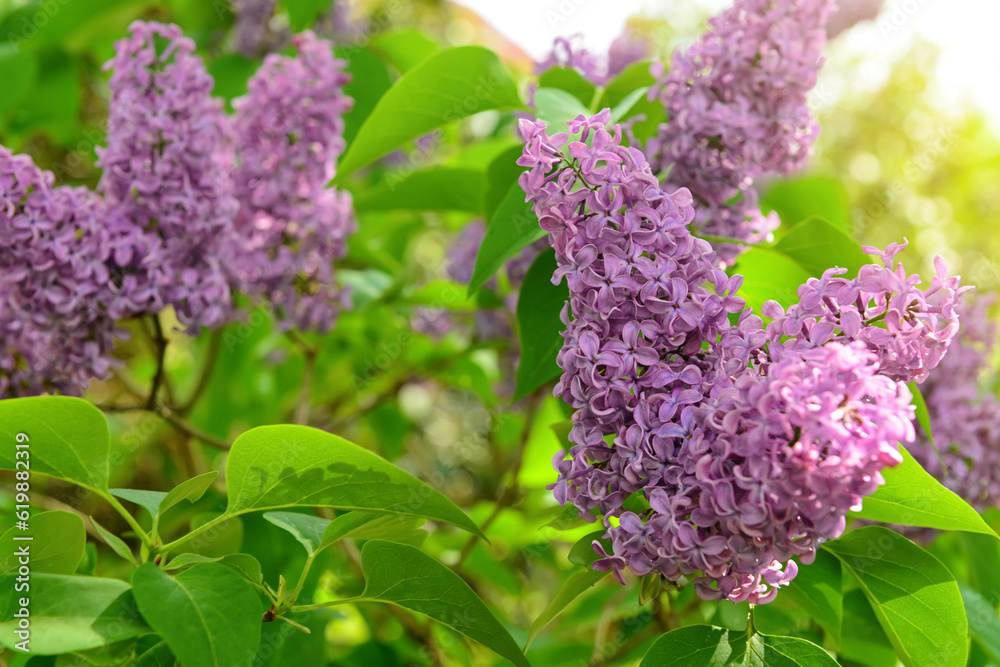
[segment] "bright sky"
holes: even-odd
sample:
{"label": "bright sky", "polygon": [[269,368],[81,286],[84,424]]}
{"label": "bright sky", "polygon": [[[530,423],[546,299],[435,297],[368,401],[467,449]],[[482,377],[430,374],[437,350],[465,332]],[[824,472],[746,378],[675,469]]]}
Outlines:
{"label": "bright sky", "polygon": [[[886,77],[890,63],[902,56],[917,34],[943,48],[935,84],[942,107],[955,107],[966,101],[976,103],[990,113],[1000,128],[1000,85],[996,84],[1000,66],[1000,45],[997,40],[997,28],[1000,24],[1000,0],[886,0],[879,20],[859,27],[839,39],[844,40],[843,52],[862,56],[870,66],[863,68],[848,85],[875,86]],[[599,53],[605,51],[610,43],[621,31],[627,18],[639,12],[664,17],[679,28],[692,25],[706,12],[713,13],[731,3],[723,0],[454,0],[475,11],[529,54],[539,59],[547,54],[555,37],[583,34],[586,47]]]}

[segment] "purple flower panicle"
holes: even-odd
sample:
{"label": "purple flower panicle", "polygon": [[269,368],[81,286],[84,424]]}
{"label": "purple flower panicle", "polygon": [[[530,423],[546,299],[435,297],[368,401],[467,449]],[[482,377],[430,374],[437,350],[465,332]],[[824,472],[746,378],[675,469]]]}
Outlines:
{"label": "purple flower panicle", "polygon": [[0,334],[0,398],[51,393],[81,394],[91,378],[104,376],[111,365],[110,354],[115,331],[114,323],[101,305],[108,295],[110,275],[106,264],[109,254],[108,236],[104,226],[106,213],[100,199],[86,188],[53,187],[54,174],[39,169],[27,155],[16,155],[0,145]]}
{"label": "purple flower panicle", "polygon": [[[699,204],[695,228],[707,235],[739,239],[751,244],[768,235],[776,225],[775,217],[761,215],[752,183],[764,174],[786,174],[805,165],[820,128],[807,107],[807,93],[815,86],[825,39],[824,26],[833,6],[833,0],[737,0],[734,6],[711,20],[709,31],[689,50],[675,52],[669,73],[659,64],[653,64],[658,83],[650,91],[650,96],[660,98],[669,119],[645,148],[654,172],[669,170],[666,183],[669,188],[688,187]],[[725,244],[720,247],[720,261],[730,264],[741,249],[739,245]]]}
{"label": "purple flower panicle", "polygon": [[[797,572],[793,556],[808,563],[820,543],[843,533],[846,515],[881,483],[880,470],[901,460],[895,443],[913,441],[911,397],[903,381],[934,365],[954,332],[950,302],[959,291],[956,280],[939,273],[929,291],[914,293],[919,279],[881,267],[866,269],[847,295],[870,318],[892,321],[889,339],[860,335],[851,324],[821,325],[798,310],[815,307],[812,284],[800,290],[802,303],[789,310],[796,325],[765,327],[736,294],[743,280],[718,270],[716,252],[687,228],[696,217],[689,191],[664,192],[641,152],[621,145],[621,127],[608,127],[608,109],[594,116],[569,122],[569,133],[548,134],[542,122],[520,121],[526,145],[518,164],[529,168],[519,181],[554,246],[559,264],[553,281],[567,280],[571,299],[563,313],[565,343],[557,358],[563,372],[554,392],[574,408],[571,449],[554,457],[559,480],[551,487],[559,503],[572,503],[585,519],[601,513],[613,548],[594,564],[622,580],[625,568],[638,575],[655,572],[675,581],[690,576],[704,598],[767,603]],[[898,246],[882,254],[890,265]]]}
{"label": "purple flower panicle", "polygon": [[345,148],[343,115],[351,108],[352,100],[343,93],[343,87],[350,79],[341,60],[334,58],[331,44],[306,32],[292,38],[299,54],[295,57],[272,54],[250,80],[247,95],[234,101],[238,159],[234,188],[241,203],[236,219],[237,241],[228,265],[241,291],[272,303],[284,326],[325,332],[333,327],[340,309],[349,306],[348,293],[334,284],[333,262],[346,254],[346,240],[356,227],[350,193],[326,186],[335,173],[337,159]]}
{"label": "purple flower panicle", "polygon": [[[130,35],[116,43],[114,57],[105,67],[112,70],[107,145],[98,149],[98,165],[104,170],[98,189],[107,201],[113,295],[106,307],[114,319],[159,311],[173,305],[180,322],[190,326],[219,326],[228,316],[230,292],[220,261],[221,250],[232,234],[232,222],[237,206],[228,174],[231,157],[231,133],[221,100],[212,97],[213,80],[196,54],[193,41],[183,36],[179,26],[137,21],[130,26]],[[167,42],[158,48],[157,39]]]}

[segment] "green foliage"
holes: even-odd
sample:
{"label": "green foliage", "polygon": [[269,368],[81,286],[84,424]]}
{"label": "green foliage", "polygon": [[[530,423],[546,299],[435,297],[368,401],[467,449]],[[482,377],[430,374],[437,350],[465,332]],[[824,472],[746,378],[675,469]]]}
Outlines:
{"label": "green foliage", "polygon": [[[84,555],[86,539],[86,532],[83,522],[79,516],[71,512],[57,510],[37,513],[30,518],[30,531],[23,531],[14,526],[0,536],[0,575],[17,570],[19,565],[18,548],[30,545],[30,565],[33,572],[55,574],[74,574]],[[30,536],[30,544],[24,538]]]}
{"label": "green foliage", "polygon": [[134,571],[132,581],[136,602],[145,619],[160,635],[181,662],[192,667],[226,667],[240,663],[255,653],[260,640],[262,607],[254,589],[229,568],[213,563],[197,564],[173,577],[147,562]]}
{"label": "green foliage", "polygon": [[791,637],[778,637],[759,634],[738,633],[724,628],[701,625],[694,625],[669,632],[658,639],[645,655],[639,667],[727,667],[731,666],[758,667],[836,667],[837,663],[823,649],[808,641]]}
{"label": "green foliage", "polygon": [[[33,397],[0,401],[0,437],[7,443],[22,442],[16,439],[18,433],[26,433],[29,439],[31,471],[65,480],[96,491],[107,491],[109,471],[110,434],[103,413],[85,400],[69,397]],[[0,469],[16,470],[15,447],[9,446],[0,450]]]}
{"label": "green foliage", "polygon": [[487,231],[477,256],[472,279],[469,286],[469,295],[474,294],[511,258],[528,245],[544,237],[545,233],[538,225],[538,221],[529,204],[525,203],[523,192],[516,183],[511,186],[491,217]]}
{"label": "green foliage", "polygon": [[555,358],[563,343],[560,333],[564,327],[558,315],[569,298],[568,288],[564,282],[553,286],[551,278],[556,267],[554,251],[546,250],[537,257],[526,274],[517,307],[521,355],[517,373],[517,385],[513,400],[518,400],[559,375],[560,371]]}
{"label": "green foliage", "polygon": [[416,138],[429,131],[478,112],[494,109],[510,109],[522,106],[513,82],[497,56],[483,47],[468,46],[442,50],[429,57],[402,76],[382,97],[360,129],[357,136],[340,162],[338,180],[388,153],[405,142]]}
{"label": "green foliage", "polygon": [[15,601],[30,592],[30,647],[32,653],[40,655],[55,655],[92,649],[132,638],[150,631],[139,615],[128,584],[117,579],[49,574],[32,574],[30,578],[30,591],[15,591],[16,574],[0,575],[0,644],[12,648],[20,639],[13,633],[19,624],[14,612],[22,607]]}
{"label": "green foliage", "polygon": [[399,177],[388,176],[384,185],[359,195],[355,200],[356,210],[406,210],[445,211],[449,210],[475,212],[480,210],[484,187],[484,175],[479,169],[439,167]]}
{"label": "green foliage", "polygon": [[899,446],[904,460],[900,465],[885,469],[882,474],[887,482],[864,500],[862,509],[856,516],[874,521],[903,525],[975,532],[996,536],[993,530],[973,508],[926,472],[904,448]]}
{"label": "green foliage", "polygon": [[853,530],[841,538],[825,543],[823,548],[838,558],[847,572],[854,576],[901,661],[908,667],[936,666],[947,667],[965,665],[968,653],[966,637],[968,626],[960,592],[954,577],[940,561],[899,534],[882,527],[870,526]]}
{"label": "green foliage", "polygon": [[482,537],[481,531],[458,507],[435,490],[374,454],[338,437],[312,428],[288,425],[259,427],[243,434],[234,442],[227,461],[226,476],[229,494],[227,516],[250,511],[299,506],[323,506],[352,510],[374,510],[444,521]]}
{"label": "green foliage", "polygon": [[[386,2],[354,7],[362,32],[336,39],[335,55],[345,61],[353,107],[344,117],[346,146],[334,182],[352,195],[360,226],[335,273],[352,298],[333,332],[306,335],[280,330],[268,309],[241,303],[240,320],[214,333],[184,332],[169,310],[160,314],[169,345],[161,368],[151,353],[155,342],[140,317],[120,323],[131,335],[118,341],[112,377],[95,384],[85,399],[51,397],[0,401],[0,664],[13,667],[261,665],[269,667],[529,664],[544,667],[582,664],[716,666],[987,667],[1000,662],[1000,547],[995,510],[981,516],[903,452],[904,463],[883,472],[885,484],[865,500],[840,539],[826,543],[771,604],[755,606],[701,601],[689,582],[678,587],[654,574],[630,578],[624,588],[591,567],[606,527],[553,504],[551,457],[569,446],[570,410],[552,393],[567,285],[552,285],[553,251],[542,252],[518,289],[503,265],[546,235],[518,183],[523,146],[514,129],[528,97],[553,134],[574,117],[607,108],[643,144],[667,118],[659,100],[650,100],[650,62],[633,63],[602,88],[572,69],[554,68],[535,78],[480,46],[447,47],[464,41],[464,19],[435,4]],[[834,104],[814,172],[761,184],[761,206],[782,218],[774,240],[743,253],[730,271],[745,276],[740,294],[757,313],[768,298],[790,306],[801,283],[839,265],[852,277],[867,260],[860,247],[911,238],[919,256],[943,252],[979,287],[996,284],[993,187],[1000,144],[976,117],[940,128],[922,97],[927,82],[912,73],[916,53],[893,72],[887,88],[854,108]],[[176,22],[193,38],[215,83],[213,94],[229,103],[243,94],[262,58],[236,54],[231,3],[190,0],[0,0],[0,142],[55,171],[57,184],[97,184],[96,149],[104,144],[108,73],[100,69],[134,18]],[[467,288],[443,274],[447,239],[479,217],[488,223]],[[310,27],[331,9],[330,0],[281,0],[269,28],[279,33]],[[30,594],[31,655],[14,650],[20,598]],[[442,336],[421,334],[412,324],[418,308],[450,320]],[[919,431],[933,442],[932,415],[916,385],[910,385]],[[857,519],[919,528],[926,550],[885,528],[851,525]],[[30,592],[18,590],[20,539],[31,536]],[[13,446],[21,432],[30,439],[30,491],[13,486],[28,465]],[[146,410],[150,382],[161,371],[158,401]],[[642,514],[649,505],[634,495],[624,508]],[[849,176],[874,162],[864,181]]]}

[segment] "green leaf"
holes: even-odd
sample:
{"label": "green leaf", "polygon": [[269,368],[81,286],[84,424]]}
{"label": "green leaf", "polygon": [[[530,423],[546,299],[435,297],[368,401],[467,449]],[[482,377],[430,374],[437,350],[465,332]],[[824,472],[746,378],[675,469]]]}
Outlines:
{"label": "green leaf", "polygon": [[164,641],[160,641],[141,654],[137,656],[133,667],[174,667],[176,660],[168,645]]}
{"label": "green leaf", "polygon": [[321,549],[343,539],[381,539],[411,544],[422,540],[426,533],[418,528],[418,523],[423,523],[423,519],[415,519],[401,515],[388,515],[369,512],[350,512],[336,517],[322,535]]}
{"label": "green leaf", "polygon": [[116,579],[36,573],[32,573],[30,580],[30,591],[15,591],[16,574],[0,575],[0,644],[10,647],[21,640],[14,634],[18,621],[14,614],[20,608],[19,599],[27,596],[30,600],[30,650],[33,654],[52,655],[92,649],[150,632],[139,615],[127,583]]}
{"label": "green leaf", "polygon": [[0,114],[18,104],[30,91],[34,84],[38,69],[36,57],[32,54],[14,49],[5,44],[0,47],[0,78],[4,83],[4,93],[0,100]]}
{"label": "green leaf", "polygon": [[852,223],[847,193],[843,186],[837,179],[821,176],[806,176],[792,180],[780,181],[774,184],[761,199],[761,208],[766,211],[775,210],[784,225],[794,225],[815,215],[828,221],[836,228],[853,237]]}
{"label": "green leaf", "polygon": [[[648,94],[648,88],[654,84],[655,80],[649,71],[651,63],[647,61],[632,64],[624,70],[607,85],[603,94],[597,105],[597,109],[621,107],[625,98],[644,88]],[[666,114],[663,106],[658,99],[650,100],[644,92],[623,114],[622,120],[627,120],[632,117],[641,114],[645,116],[644,120],[633,123],[632,132],[639,142],[644,142],[656,133],[659,124],[666,121]]]}
{"label": "green leaf", "polygon": [[581,115],[586,116],[591,116],[589,109],[572,94],[557,88],[539,88],[535,93],[534,100],[538,119],[546,123],[549,134],[567,131],[567,123]]}
{"label": "green leaf", "polygon": [[[320,548],[324,548],[342,539],[353,536],[364,527],[377,518],[386,518],[386,515],[370,512],[359,512],[355,511],[342,514],[333,519],[327,526],[321,536],[320,543]],[[394,519],[399,520],[403,517],[390,515]]]}
{"label": "green leaf", "polygon": [[158,509],[160,514],[165,512],[182,501],[186,500],[192,502],[198,501],[212,484],[218,475],[218,471],[211,471],[189,479],[181,483],[171,490],[161,502]]}
{"label": "green leaf", "polygon": [[620,103],[610,110],[610,123],[615,124],[623,122],[636,113],[632,111],[646,98],[648,88],[642,88],[634,91],[624,98]]}
{"label": "green leaf", "polygon": [[559,314],[569,298],[568,288],[564,280],[557,285],[552,285],[552,276],[557,266],[553,249],[546,249],[535,260],[526,274],[517,305],[517,314],[521,355],[517,371],[516,388],[513,398],[514,403],[558,376],[562,373],[555,359],[564,342],[560,335],[564,327]]}
{"label": "green leaf", "polygon": [[[16,451],[30,451],[31,472],[53,476],[99,492],[106,492],[109,474],[110,436],[104,414],[88,402],[77,398],[56,396],[11,399],[0,401],[0,439],[10,445],[0,448],[0,469],[15,470]],[[27,435],[29,450],[17,450],[14,445],[20,432]]]}
{"label": "green leaf", "polygon": [[353,202],[357,211],[374,210],[465,211],[478,213],[481,209],[485,182],[484,172],[477,169],[442,167],[435,167],[430,169],[402,175],[391,173],[386,175],[384,185],[358,194]]}
{"label": "green leaf", "polygon": [[542,73],[538,80],[538,88],[543,89],[558,89],[571,94],[582,104],[584,108],[588,108],[593,100],[597,89],[596,85],[574,69],[559,67],[553,67]]}
{"label": "green leaf", "polygon": [[751,306],[756,314],[760,315],[762,304],[769,300],[774,300],[786,308],[798,300],[797,291],[799,286],[805,283],[812,276],[803,267],[787,256],[772,249],[761,247],[755,247],[740,255],[733,271],[744,276],[744,283],[736,295],[745,299],[748,306]]}
{"label": "green leaf", "polygon": [[968,655],[966,617],[957,583],[946,567],[933,556],[893,531],[879,526],[869,526],[850,531],[843,537],[825,543],[822,547],[838,558],[842,564],[857,580],[898,656],[907,667],[964,667]]}
{"label": "green leaf", "polygon": [[352,98],[353,104],[351,108],[344,116],[344,139],[347,146],[351,145],[364,122],[374,109],[378,102],[392,85],[390,74],[384,63],[375,55],[366,49],[346,47],[334,47],[334,55],[349,62],[345,71],[351,76],[351,81],[344,86],[344,94]]}
{"label": "green leaf", "polygon": [[434,489],[373,453],[334,435],[304,425],[260,426],[244,433],[234,442],[228,457],[226,471],[229,497],[228,514],[299,506],[325,506],[349,510],[370,510],[421,517],[449,523],[481,537],[481,531],[461,509]]}
{"label": "green leaf", "polygon": [[580,596],[610,573],[588,569],[575,571],[566,578],[552,597],[549,603],[531,625],[525,645],[525,651],[542,630]]}
{"label": "green leaf", "polygon": [[547,232],[540,227],[538,219],[532,210],[531,204],[526,202],[524,192],[516,182],[509,189],[490,219],[487,230],[476,257],[474,268],[468,291],[470,296],[474,294],[509,260],[525,247],[545,236]]}
{"label": "green leaf", "polygon": [[117,497],[139,505],[148,511],[151,517],[155,519],[159,513],[159,507],[161,503],[167,496],[166,492],[161,492],[146,490],[112,488],[108,491],[113,495]]}
{"label": "green leaf", "polygon": [[996,566],[1000,561],[1000,542],[996,538],[981,534],[964,532],[959,534],[962,542],[964,559],[968,564],[970,584],[978,591],[986,596],[990,603],[995,605],[1000,604],[1000,570]]}
{"label": "green leaf", "polygon": [[213,563],[198,564],[172,577],[148,562],[138,568],[132,575],[135,599],[146,621],[163,637],[180,663],[188,667],[230,667],[246,660],[248,654],[252,655],[259,643],[262,609],[257,593],[244,579],[227,567]]}
{"label": "green leaf", "polygon": [[218,563],[230,568],[245,579],[258,585],[262,580],[262,575],[260,563],[253,555],[238,553],[217,557],[210,557],[190,552],[180,554],[161,567],[165,571],[174,571],[202,563]]}
{"label": "green leaf", "polygon": [[594,550],[592,544],[596,540],[600,541],[606,530],[600,530],[588,534],[578,540],[572,547],[568,555],[569,562],[589,568],[592,563],[600,557]]}
{"label": "green leaf", "polygon": [[310,26],[316,19],[320,12],[329,9],[330,5],[329,0],[281,0],[281,4],[285,9],[288,15],[290,25],[293,32],[300,32]]}
{"label": "green leaf", "polygon": [[947,475],[947,467],[941,457],[935,442],[931,425],[930,415],[924,398],[917,382],[914,381],[907,384],[912,396],[912,404],[915,408],[915,416],[923,431],[935,452],[938,462]]}
{"label": "green leaf", "polygon": [[362,562],[366,586],[359,600],[381,601],[391,603],[425,615],[479,642],[516,664],[525,667],[531,667],[513,638],[462,578],[415,547],[382,540],[371,540],[362,547]]}
{"label": "green leaf", "polygon": [[842,568],[838,559],[823,551],[818,551],[814,562],[808,565],[800,565],[798,574],[788,587],[781,591],[780,595],[785,596],[806,612],[839,644],[841,640],[841,631],[843,619]]}
{"label": "green leaf", "polygon": [[958,496],[925,471],[915,459],[900,445],[904,461],[900,465],[881,471],[886,482],[871,495],[864,498],[862,510],[853,515],[861,518],[885,523],[981,533],[996,537],[995,533],[976,511]]}
{"label": "green leaf", "polygon": [[446,124],[486,110],[518,108],[522,106],[515,84],[498,57],[486,48],[475,46],[465,46],[438,51],[406,73],[384,94],[360,129],[340,163],[338,180],[381,157],[408,141]]}
{"label": "green leaf", "polygon": [[[492,220],[497,209],[507,196],[512,187],[516,186],[520,174],[526,169],[516,163],[523,153],[523,145],[519,144],[505,149],[492,160],[487,168],[486,177],[487,184],[484,192],[483,205],[483,212],[486,220]],[[522,204],[525,198],[522,194],[521,200]]]}
{"label": "green leaf", "polygon": [[[86,531],[82,519],[75,513],[64,511],[48,511],[32,515],[28,521],[29,527],[27,531],[20,530],[15,526],[0,535],[0,575],[19,569],[21,556],[16,552],[26,546],[29,552],[30,568],[31,573],[73,574],[77,569],[83,557],[86,544]],[[19,537],[30,537],[30,540],[18,540]]]}
{"label": "green leaf", "polygon": [[382,33],[375,37],[372,43],[374,48],[381,53],[402,73],[407,72],[439,50],[439,45],[434,39],[424,32],[415,28],[404,28]]}
{"label": "green leaf", "polygon": [[703,625],[695,625],[677,629],[663,635],[649,648],[639,667],[726,667],[730,666],[751,667],[838,667],[837,662],[818,646],[804,639],[756,634],[749,639],[746,632],[737,632],[718,627]]}
{"label": "green leaf", "polygon": [[868,667],[896,667],[899,663],[894,651],[863,591],[858,588],[845,592],[843,601],[844,613],[842,639],[837,657],[845,658]]}
{"label": "green leaf", "polygon": [[975,591],[959,582],[959,588],[961,593],[970,631],[974,640],[996,661],[1000,661],[1000,617],[995,606],[991,605],[988,601]]}
{"label": "green leaf", "polygon": [[293,512],[268,512],[263,514],[263,518],[269,522],[291,533],[306,550],[310,556],[320,550],[326,528],[331,524],[331,520],[305,514]]}
{"label": "green leaf", "polygon": [[120,557],[135,565],[136,563],[133,553],[127,544],[120,538],[103,527],[91,516],[90,518],[91,522],[102,538],[111,549]]}
{"label": "green leaf", "polygon": [[820,277],[824,271],[832,267],[839,267],[848,269],[847,277],[855,277],[863,265],[870,263],[860,245],[843,231],[822,218],[812,217],[797,224],[774,245],[774,249],[794,260],[813,276]]}

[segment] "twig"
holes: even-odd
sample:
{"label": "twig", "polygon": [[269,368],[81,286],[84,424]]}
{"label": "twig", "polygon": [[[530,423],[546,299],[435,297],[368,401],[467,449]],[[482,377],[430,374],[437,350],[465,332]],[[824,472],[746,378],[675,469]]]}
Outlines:
{"label": "twig", "polygon": [[179,415],[175,413],[171,407],[163,405],[150,409],[143,405],[98,404],[97,407],[103,411],[111,413],[118,412],[144,411],[153,413],[161,417],[172,425],[179,431],[208,445],[221,450],[227,450],[231,447],[228,442],[205,433]]}
{"label": "twig", "polygon": [[201,396],[209,384],[216,364],[218,353],[221,348],[222,336],[222,329],[213,329],[210,335],[206,357],[196,384],[187,400],[176,406],[175,410],[178,414],[186,416]]}
{"label": "twig", "polygon": [[158,314],[156,314],[151,317],[153,323],[155,334],[154,340],[156,348],[157,367],[146,404],[146,409],[151,410],[155,407],[159,390],[164,378],[164,360],[167,343]]}

